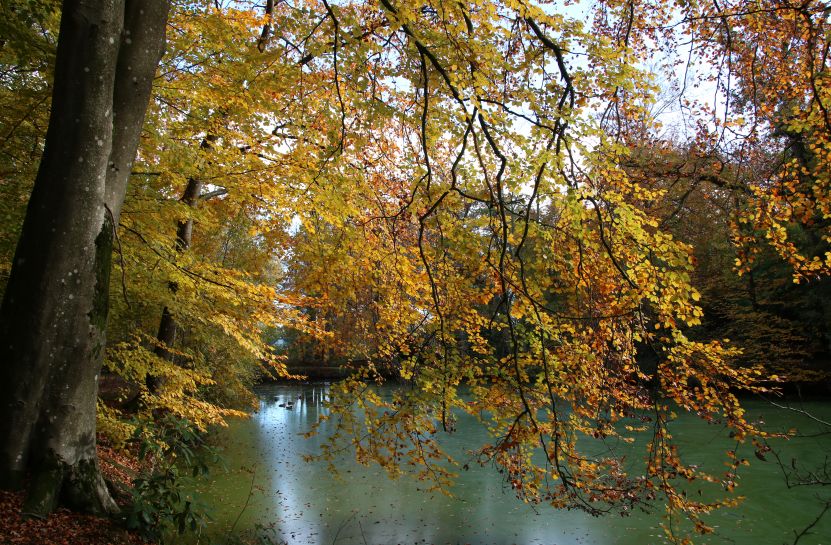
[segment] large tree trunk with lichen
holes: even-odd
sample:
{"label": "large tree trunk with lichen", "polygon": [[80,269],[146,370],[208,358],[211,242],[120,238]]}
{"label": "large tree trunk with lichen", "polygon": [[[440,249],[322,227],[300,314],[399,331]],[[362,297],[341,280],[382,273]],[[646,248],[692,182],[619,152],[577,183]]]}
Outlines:
{"label": "large tree trunk with lichen", "polygon": [[99,472],[95,444],[95,417],[98,377],[104,352],[113,234],[136,149],[155,69],[163,49],[168,1],[112,0],[64,0],[57,54],[51,115],[43,153],[0,312],[0,487],[19,487],[28,474],[30,483],[25,511],[40,517],[52,511],[60,498],[73,508],[95,513],[111,513],[117,510]]}

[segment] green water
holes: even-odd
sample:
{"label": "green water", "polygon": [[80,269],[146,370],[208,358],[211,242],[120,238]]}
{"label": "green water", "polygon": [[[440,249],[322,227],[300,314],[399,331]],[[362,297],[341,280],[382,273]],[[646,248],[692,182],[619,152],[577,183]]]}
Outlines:
{"label": "green water", "polygon": [[[322,411],[327,388],[324,384],[269,385],[260,389],[260,409],[251,419],[234,421],[219,437],[229,471],[214,473],[212,482],[201,491],[203,500],[212,507],[214,521],[208,533],[221,534],[236,523],[236,531],[252,530],[258,525],[273,527],[274,534],[289,544],[338,545],[440,544],[645,545],[664,543],[660,522],[660,506],[653,515],[637,512],[628,517],[612,516],[596,518],[577,511],[555,511],[543,505],[532,507],[518,500],[493,469],[470,464],[470,470],[461,472],[451,498],[426,491],[413,479],[388,480],[383,471],[358,465],[346,455],[339,462],[341,480],[331,477],[323,463],[304,463],[302,455],[316,452],[323,438],[303,438]],[[750,446],[741,447],[738,456],[751,459],[752,465],[741,469],[737,492],[748,498],[737,508],[720,510],[705,519],[717,533],[697,539],[695,543],[752,545],[793,543],[795,530],[812,523],[821,509],[820,498],[831,498],[831,489],[786,488],[781,469],[769,454],[767,462],[757,461]],[[683,414],[671,425],[685,461],[723,472],[724,451],[736,445],[719,426],[710,425]],[[769,430],[799,429],[804,435],[829,430],[798,412],[778,410],[762,401],[746,401],[745,406],[750,419],[762,419]],[[773,443],[788,465],[794,457],[802,464],[820,465],[827,454],[831,455],[831,435],[818,435]],[[484,436],[480,427],[460,421],[459,429],[444,441],[450,451],[459,452],[482,443]],[[799,545],[831,545],[831,512],[799,541]],[[831,420],[831,402],[801,403],[800,407],[827,421]],[[631,458],[644,452],[641,445],[618,447],[633,450]],[[292,411],[277,406],[291,399],[295,403]]]}

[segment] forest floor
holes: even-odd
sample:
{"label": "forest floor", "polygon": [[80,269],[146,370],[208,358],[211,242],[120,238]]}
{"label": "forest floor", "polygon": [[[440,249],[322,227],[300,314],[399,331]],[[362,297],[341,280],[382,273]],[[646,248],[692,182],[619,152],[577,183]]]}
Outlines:
{"label": "forest floor", "polygon": [[[103,518],[75,513],[61,508],[45,519],[24,519],[20,514],[24,496],[22,492],[0,491],[0,544],[5,545],[151,545],[135,534],[127,531],[115,521]],[[107,479],[128,487],[131,480],[129,473],[123,468],[137,469],[138,463],[128,454],[118,452],[110,448],[99,446],[98,451],[102,471]]]}

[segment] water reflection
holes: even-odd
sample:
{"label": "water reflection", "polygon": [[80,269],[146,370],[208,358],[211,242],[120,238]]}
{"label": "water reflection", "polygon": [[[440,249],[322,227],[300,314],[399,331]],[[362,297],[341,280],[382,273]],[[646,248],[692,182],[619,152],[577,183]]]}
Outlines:
{"label": "water reflection", "polygon": [[[237,530],[271,525],[288,544],[331,545],[447,544],[644,545],[662,542],[658,516],[636,513],[629,517],[593,518],[579,512],[553,511],[542,505],[535,510],[516,499],[494,471],[471,464],[469,471],[462,471],[452,497],[424,491],[420,482],[405,478],[391,482],[382,471],[357,465],[348,454],[335,461],[341,472],[341,479],[334,478],[323,463],[305,463],[302,455],[316,453],[322,441],[331,431],[331,422],[324,423],[321,435],[308,439],[303,437],[323,411],[329,387],[325,384],[270,385],[260,390],[260,409],[251,419],[234,422],[223,434],[230,473],[219,475],[203,494],[215,508],[214,532],[229,528],[238,518]],[[756,463],[741,476],[740,492],[750,497],[740,509],[720,511],[709,520],[718,527],[719,534],[703,539],[699,543],[776,544],[793,541],[792,529],[809,523],[816,514],[817,500],[811,492],[787,490],[775,463]],[[684,454],[700,464],[720,464],[726,443],[719,438],[723,431],[689,417],[674,424]],[[449,450],[459,453],[484,441],[483,429],[460,420],[459,431],[445,439]],[[769,424],[786,428],[797,424],[792,415],[774,414],[766,406],[750,404],[750,410],[765,416]],[[815,528],[815,533],[799,543],[827,543],[831,532],[831,517]],[[813,438],[811,444],[801,444],[808,457],[830,451],[829,438]],[[814,407],[828,416],[831,407],[827,404]]]}

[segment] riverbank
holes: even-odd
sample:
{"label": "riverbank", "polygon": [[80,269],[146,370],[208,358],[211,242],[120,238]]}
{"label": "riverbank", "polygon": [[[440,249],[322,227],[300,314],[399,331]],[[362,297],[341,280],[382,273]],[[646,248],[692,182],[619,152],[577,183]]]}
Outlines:
{"label": "riverbank", "polygon": [[16,492],[0,491],[0,543],[7,545],[73,545],[77,544],[92,545],[152,545],[135,534],[125,530],[112,520],[88,515],[83,515],[61,508],[45,519],[23,519],[20,514],[24,493]]}
{"label": "riverbank", "polygon": [[[346,378],[358,371],[367,367],[367,360],[355,360],[347,363],[339,364],[322,364],[309,361],[300,361],[288,364],[287,369],[288,373],[293,376],[301,376],[310,381],[338,380]],[[387,379],[395,379],[398,375],[398,368],[385,364],[377,365],[373,370]],[[284,382],[279,379],[276,381],[267,380],[264,382]]]}
{"label": "riverbank", "polygon": [[[304,383],[333,382],[346,379],[356,371],[356,364],[337,366],[331,365],[291,364],[286,367],[290,375],[303,377],[303,380],[267,377],[262,378],[259,384],[278,384],[295,385]],[[831,400],[831,379],[820,379],[813,381],[800,381],[771,383],[770,386],[776,389],[777,393],[769,395],[770,399],[783,400]],[[403,382],[396,369],[380,367],[378,371],[384,379],[392,383]],[[741,399],[759,399],[758,395],[748,393],[738,390],[732,391]]]}
{"label": "riverbank", "polygon": [[[133,532],[127,531],[116,520],[76,513],[60,507],[45,519],[26,519],[20,515],[25,493],[0,490],[0,544],[9,545],[153,545]],[[126,488],[132,485],[128,470],[138,467],[138,462],[130,456],[106,447],[99,447],[98,452],[102,471],[106,479],[120,487]]]}

